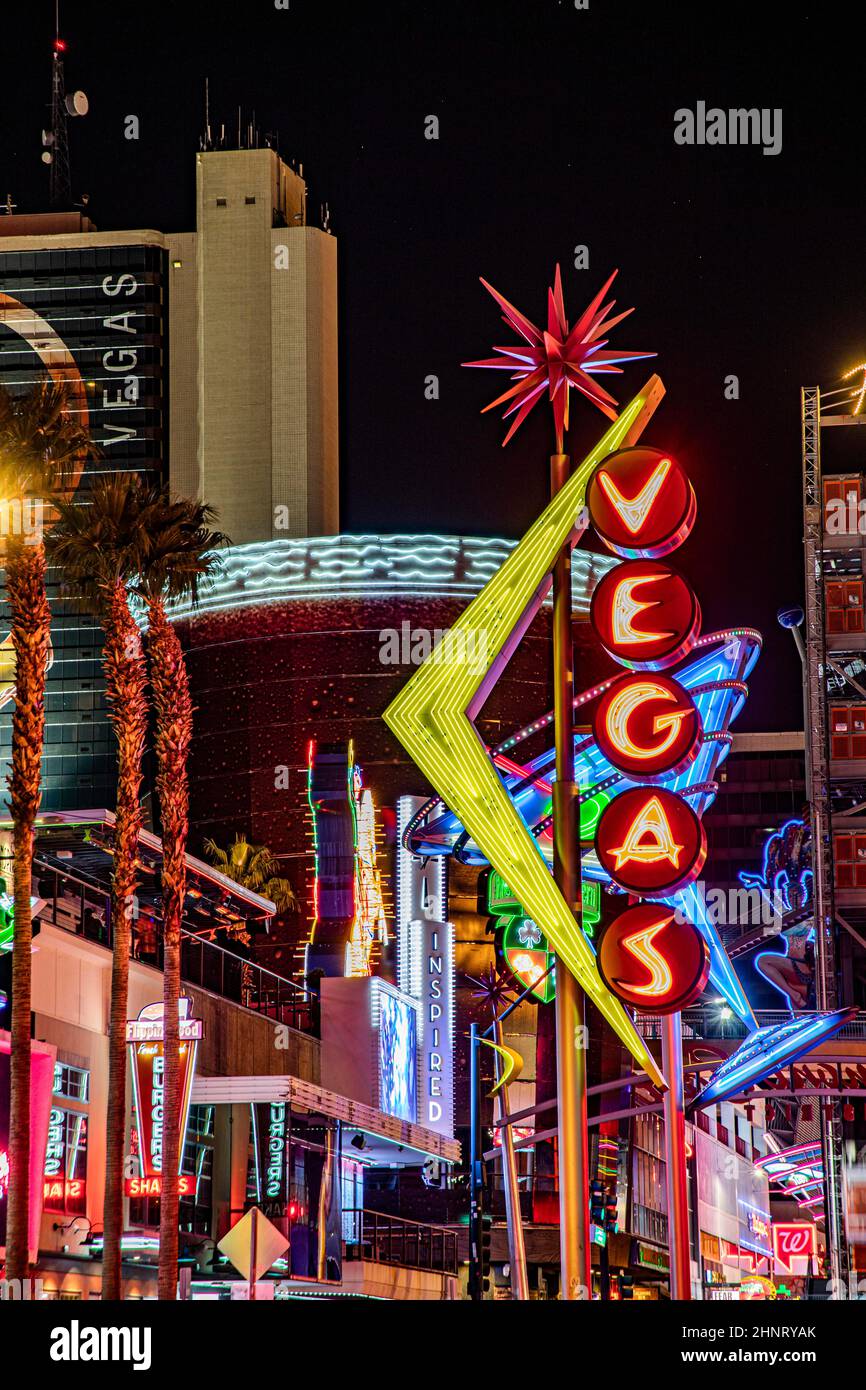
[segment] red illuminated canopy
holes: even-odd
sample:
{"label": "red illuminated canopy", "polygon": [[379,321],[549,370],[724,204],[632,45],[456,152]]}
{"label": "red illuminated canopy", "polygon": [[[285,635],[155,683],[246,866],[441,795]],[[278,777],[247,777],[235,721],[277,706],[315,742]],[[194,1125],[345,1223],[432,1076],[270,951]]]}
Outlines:
{"label": "red illuminated canopy", "polygon": [[629,673],[615,680],[597,702],[594,720],[594,734],[599,749],[614,767],[636,779],[649,780],[682,770],[697,755],[702,735],[700,715],[689,693],[673,678],[658,673]]}
{"label": "red illuminated canopy", "polygon": [[618,796],[603,810],[596,832],[595,847],[599,861],[614,882],[634,896],[647,897],[669,894],[698,876],[706,859],[707,843],[702,821],[682,797],[661,787],[642,786],[629,789]]}
{"label": "red illuminated canopy", "polygon": [[595,472],[588,491],[589,513],[598,534],[611,550],[626,557],[661,557],[679,546],[691,531],[696,516],[696,501],[692,486],[682,466],[669,454],[646,445],[621,450],[609,456]]}
{"label": "red illuminated canopy", "polygon": [[594,590],[590,615],[592,625],[600,641],[612,657],[621,664],[636,669],[660,669],[675,664],[690,650],[699,632],[701,616],[697,598],[687,581],[671,567],[654,560],[634,560],[623,562],[605,576]]}
{"label": "red illuminated canopy", "polygon": [[599,945],[598,966],[604,982],[624,1002],[643,1011],[662,1014],[672,1013],[687,1007],[699,997],[709,975],[710,963],[709,949],[699,930],[691,923],[677,921],[673,909],[657,903],[643,903],[626,910],[605,929]]}

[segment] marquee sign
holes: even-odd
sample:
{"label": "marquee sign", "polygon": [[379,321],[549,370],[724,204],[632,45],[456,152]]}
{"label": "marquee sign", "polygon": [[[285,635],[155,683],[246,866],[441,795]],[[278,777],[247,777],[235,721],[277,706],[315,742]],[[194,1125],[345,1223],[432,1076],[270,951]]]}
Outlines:
{"label": "marquee sign", "polygon": [[623,792],[610,803],[603,813],[596,833],[595,848],[600,863],[611,879],[627,892],[639,896],[650,897],[670,893],[698,876],[706,858],[707,842],[702,821],[683,798],[662,787],[638,786]]}
{"label": "marquee sign", "polygon": [[691,923],[676,922],[674,910],[658,903],[643,903],[626,910],[607,927],[601,937],[598,959],[599,971],[609,988],[625,1002],[644,1011],[662,1014],[671,1013],[686,1007],[698,997],[706,982],[710,966],[709,950],[701,933]]}
{"label": "marquee sign", "polygon": [[678,547],[690,533],[696,516],[695,493],[682,466],[671,456],[655,448],[638,446],[622,449],[612,455],[597,469],[588,491],[589,514],[596,530],[609,549],[627,558],[638,556],[650,558],[663,556]]}
{"label": "marquee sign", "polygon": [[673,678],[656,673],[624,675],[614,680],[598,701],[594,718],[594,733],[599,749],[614,767],[627,775],[642,779],[662,778],[681,771],[697,756],[703,732],[699,713],[691,695]]}
{"label": "marquee sign", "polygon": [[592,626],[608,653],[622,665],[639,670],[659,670],[675,664],[689,652],[700,630],[701,614],[696,596],[684,578],[668,566],[653,560],[634,560],[622,563],[607,573],[594,590],[590,608]]}
{"label": "marquee sign", "polygon": [[[138,1129],[138,1154],[141,1170],[139,1177],[126,1180],[126,1191],[129,1196],[158,1196],[161,1185],[163,1141],[165,1072],[163,1003],[160,1001],[143,1007],[137,1019],[128,1021],[126,1027]],[[191,1016],[192,1000],[184,995],[179,1002],[179,1048],[181,1067],[180,1156],[182,1160],[198,1043],[202,1036],[202,1021]],[[180,1190],[186,1185],[194,1192],[196,1179],[181,1175],[179,1179]]]}

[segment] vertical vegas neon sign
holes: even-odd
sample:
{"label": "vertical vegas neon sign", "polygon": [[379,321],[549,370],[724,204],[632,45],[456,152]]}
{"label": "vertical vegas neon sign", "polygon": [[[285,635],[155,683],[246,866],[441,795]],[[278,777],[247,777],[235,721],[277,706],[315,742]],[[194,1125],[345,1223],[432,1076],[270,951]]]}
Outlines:
{"label": "vertical vegas neon sign", "polygon": [[[161,1188],[164,1118],[164,1099],[165,1079],[163,1005],[161,1001],[142,1008],[137,1019],[127,1021],[126,1036],[129,1049],[138,1131],[140,1178],[126,1179],[126,1195],[159,1197]],[[192,1000],[183,996],[179,1002],[179,1049],[181,1065],[180,1158],[182,1163],[198,1044],[202,1036],[202,1021],[191,1016]],[[178,1182],[181,1196],[195,1192],[195,1177],[181,1175]]]}
{"label": "vertical vegas neon sign", "polygon": [[[595,708],[594,733],[598,747],[613,767],[636,784],[613,799],[600,816],[595,839],[596,855],[614,883],[636,898],[664,897],[698,875],[706,857],[706,840],[700,819],[681,796],[656,784],[684,770],[696,757],[704,739],[700,715],[691,695],[673,677],[661,673],[688,653],[700,633],[700,607],[686,580],[659,560],[685,540],[697,515],[693,489],[678,461],[656,449],[635,446],[612,454],[597,469],[588,493],[589,513],[602,540],[625,561],[607,574],[592,596],[591,623],[605,650],[628,672],[608,682]],[[676,922],[672,911],[646,900],[622,913],[601,935],[598,959],[600,973],[610,989],[631,1006],[658,1013],[676,1012],[697,999],[709,976],[709,950],[697,926]]]}

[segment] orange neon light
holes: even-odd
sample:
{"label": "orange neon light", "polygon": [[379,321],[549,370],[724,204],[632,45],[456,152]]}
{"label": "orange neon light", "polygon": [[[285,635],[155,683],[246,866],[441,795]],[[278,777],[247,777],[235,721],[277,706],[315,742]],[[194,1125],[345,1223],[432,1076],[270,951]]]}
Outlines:
{"label": "orange neon light", "polygon": [[639,586],[664,580],[669,576],[662,573],[630,575],[622,579],[616,589],[611,607],[611,625],[615,644],[624,646],[655,641],[671,637],[672,631],[646,631],[635,628],[633,624],[636,616],[644,610],[659,606],[661,601],[657,599],[643,600],[636,598],[634,591]]}
{"label": "orange neon light", "polygon": [[612,743],[624,754],[636,760],[651,760],[667,752],[676,742],[682,721],[692,713],[691,708],[678,708],[669,713],[656,715],[653,722],[653,732],[660,735],[666,728],[667,734],[660,742],[650,748],[645,748],[635,743],[629,732],[629,723],[635,712],[645,700],[676,701],[676,696],[665,687],[651,680],[629,682],[611,700],[605,719],[606,731]]}
{"label": "orange neon light", "polygon": [[[674,868],[678,868],[683,845],[675,843],[672,831],[659,797],[654,795],[647,801],[633,821],[622,845],[610,851],[617,857],[615,866],[618,871],[624,863],[633,862],[652,864],[667,859]],[[651,837],[645,844],[646,837]]]}
{"label": "orange neon light", "polygon": [[622,947],[627,950],[650,972],[651,978],[648,984],[643,986],[629,985],[629,989],[632,993],[650,997],[666,995],[671,989],[673,981],[672,973],[667,961],[653,945],[654,938],[665,928],[670,920],[670,914],[656,922],[638,931],[622,940]]}
{"label": "orange neon light", "polygon": [[665,458],[658,463],[650,477],[639,492],[631,499],[625,498],[607,473],[601,471],[598,476],[599,485],[631,533],[636,536],[645,524],[648,515],[659,494],[665,479],[671,467],[671,459]]}

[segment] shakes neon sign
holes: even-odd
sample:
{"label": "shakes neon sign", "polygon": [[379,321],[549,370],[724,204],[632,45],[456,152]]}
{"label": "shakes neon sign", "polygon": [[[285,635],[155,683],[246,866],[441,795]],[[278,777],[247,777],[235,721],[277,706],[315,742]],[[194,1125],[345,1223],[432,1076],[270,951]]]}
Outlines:
{"label": "shakes neon sign", "polygon": [[[126,1180],[127,1196],[159,1196],[161,1184],[164,1125],[165,1072],[163,1006],[161,1001],[144,1007],[137,1018],[126,1023],[126,1038],[129,1048],[138,1130],[140,1177]],[[191,1015],[192,1000],[183,996],[179,1002],[179,1051],[181,1067],[180,1153],[182,1158],[198,1043],[202,1036],[202,1022]],[[186,1176],[180,1183],[182,1189],[194,1192],[195,1180]]]}

